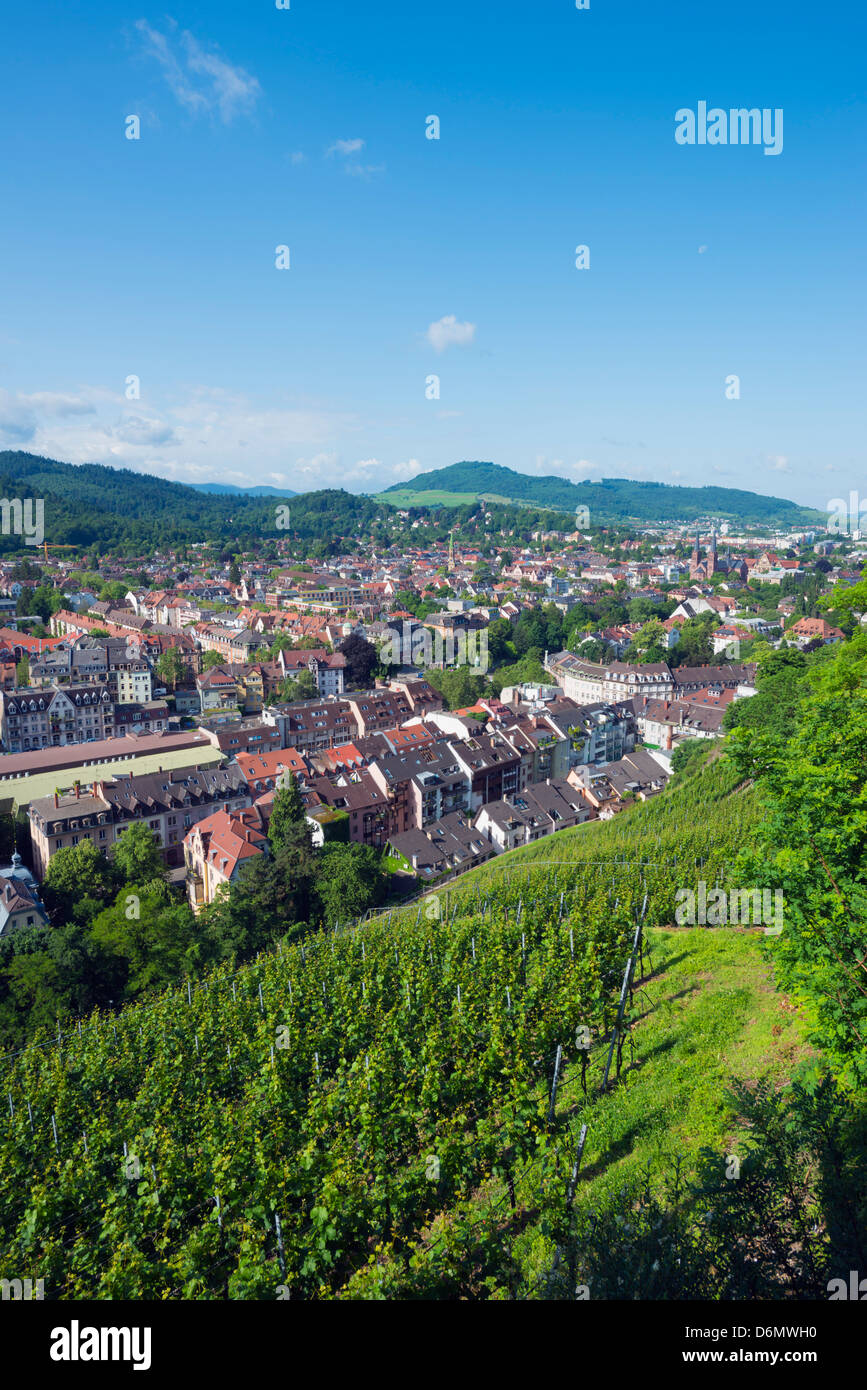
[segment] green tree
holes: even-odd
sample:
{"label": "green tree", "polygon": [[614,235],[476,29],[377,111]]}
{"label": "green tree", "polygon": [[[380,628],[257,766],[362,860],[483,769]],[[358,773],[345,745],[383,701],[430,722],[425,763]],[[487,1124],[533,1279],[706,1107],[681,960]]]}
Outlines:
{"label": "green tree", "polygon": [[114,864],[126,883],[148,883],[154,880],[164,880],[166,873],[165,863],[160,850],[160,842],[152,830],[142,822],[134,822],[115,843],[113,856]]}
{"label": "green tree", "polygon": [[82,900],[105,901],[116,889],[121,876],[118,868],[102,854],[90,840],[84,840],[77,845],[60,848],[50,859],[43,883],[43,899],[52,916],[56,914],[63,920],[68,920],[77,904]]}
{"label": "green tree", "polygon": [[268,829],[268,839],[273,849],[276,853],[287,841],[290,827],[306,824],[306,814],[298,783],[293,773],[289,772],[284,786],[279,787],[275,794]]}
{"label": "green tree", "polygon": [[280,684],[277,691],[279,699],[289,702],[294,702],[316,698],[319,692],[315,679],[309,669],[303,668],[294,676],[287,676]]}
{"label": "green tree", "polygon": [[663,662],[666,658],[666,631],[660,619],[655,617],[648,620],[634,636],[627,653],[628,659],[633,659],[645,664]]}
{"label": "green tree", "polygon": [[155,664],[155,671],[161,682],[174,691],[183,677],[186,669],[181,651],[177,646],[171,646],[161,653]]}
{"label": "green tree", "polygon": [[712,740],[695,738],[682,740],[678,742],[672,754],[671,765],[673,776],[673,785],[679,783],[696,771],[704,762],[712,746]]}
{"label": "green tree", "polygon": [[222,657],[216,651],[209,651],[203,654],[202,663],[202,671],[206,672],[222,665],[223,661]]}
{"label": "green tree", "polygon": [[756,778],[763,810],[753,847],[742,853],[739,872],[743,885],[782,891],[785,905],[783,933],[772,944],[778,979],[804,1005],[814,1038],[845,1086],[863,1085],[867,1078],[867,895],[863,870],[867,857],[867,787],[864,776],[864,750],[867,745],[867,652],[860,642],[860,686],[845,688],[859,667],[852,655],[832,657],[809,674],[817,692],[803,697],[786,720],[736,728],[731,737],[732,755],[742,773]]}
{"label": "green tree", "polygon": [[375,647],[369,642],[358,634],[352,633],[337,648],[346,658],[347,665],[346,674],[349,682],[352,686],[363,687],[369,684],[372,674],[378,663],[378,655]]}
{"label": "green tree", "polygon": [[43,583],[35,589],[32,594],[30,612],[39,614],[43,623],[47,624],[53,612],[57,611],[57,604],[58,596],[52,586]]}
{"label": "green tree", "polygon": [[353,843],[325,845],[318,856],[315,879],[315,892],[325,924],[354,919],[363,914],[366,910],[382,901],[385,883],[380,867],[381,855],[371,847]]}
{"label": "green tree", "polygon": [[188,904],[175,900],[164,882],[147,882],[137,886],[131,882],[119,892],[113,904],[98,915],[93,923],[90,934],[93,941],[109,958],[113,958],[122,965],[122,990],[124,999],[134,998],[146,991],[173,983],[185,975],[198,973],[207,958],[209,941],[197,928],[195,917]]}

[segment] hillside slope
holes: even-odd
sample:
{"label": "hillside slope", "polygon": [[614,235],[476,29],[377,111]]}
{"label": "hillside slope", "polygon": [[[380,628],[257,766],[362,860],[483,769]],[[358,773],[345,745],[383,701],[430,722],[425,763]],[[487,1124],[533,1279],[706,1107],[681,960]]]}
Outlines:
{"label": "hillside slope", "polygon": [[457,494],[463,502],[472,498],[502,499],[532,503],[573,513],[580,504],[590,510],[590,524],[636,521],[653,522],[719,518],[753,523],[771,522],[792,526],[814,524],[825,515],[783,499],[735,489],[712,486],[686,487],[618,479],[573,483],[555,475],[532,477],[491,462],[461,462],[444,468],[416,475],[410,482],[395,485],[378,495],[383,500],[406,506],[416,494]]}

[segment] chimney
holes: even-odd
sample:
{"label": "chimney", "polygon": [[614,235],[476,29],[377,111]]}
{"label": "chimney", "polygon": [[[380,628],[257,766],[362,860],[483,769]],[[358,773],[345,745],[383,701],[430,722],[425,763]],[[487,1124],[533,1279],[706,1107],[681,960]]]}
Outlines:
{"label": "chimney", "polygon": [[54,803],[55,809],[59,807],[59,798],[56,790],[54,793]]}
{"label": "chimney", "polygon": [[229,813],[230,808],[229,803],[224,803],[223,807],[223,811],[227,814]]}
{"label": "chimney", "polygon": [[80,783],[77,779],[74,783],[74,789],[76,800],[80,799]]}

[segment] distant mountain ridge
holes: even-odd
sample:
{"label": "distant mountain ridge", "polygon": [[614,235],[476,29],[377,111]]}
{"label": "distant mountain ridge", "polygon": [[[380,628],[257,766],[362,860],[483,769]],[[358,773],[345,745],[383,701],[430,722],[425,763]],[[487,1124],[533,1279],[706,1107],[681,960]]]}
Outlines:
{"label": "distant mountain ridge", "polygon": [[270,496],[282,498],[289,498],[299,495],[296,491],[284,488],[282,489],[266,485],[261,485],[246,487],[216,483],[199,483],[187,485],[195,490],[213,495],[229,495],[255,497]]}
{"label": "distant mountain ridge", "polygon": [[412,505],[412,496],[421,494],[416,505],[426,505],[424,494],[460,494],[464,500],[483,498],[503,499],[572,512],[581,504],[590,510],[590,525],[607,522],[684,522],[711,517],[747,522],[800,526],[813,525],[825,518],[825,514],[784,499],[743,490],[713,486],[692,487],[619,479],[574,483],[555,475],[529,476],[490,462],[466,461],[414,476],[410,482],[393,485],[377,496],[380,500],[399,505]]}

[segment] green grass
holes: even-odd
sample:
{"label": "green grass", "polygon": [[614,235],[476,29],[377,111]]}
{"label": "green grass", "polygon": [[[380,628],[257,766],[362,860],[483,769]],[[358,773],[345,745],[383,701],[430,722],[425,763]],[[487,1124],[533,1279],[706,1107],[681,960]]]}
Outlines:
{"label": "green grass", "polygon": [[401,508],[433,506],[441,505],[451,507],[474,503],[483,499],[487,504],[498,504],[568,514],[568,508],[550,506],[525,499],[518,499],[499,494],[470,492],[450,492],[444,489],[434,489],[415,491],[408,487],[373,495],[372,500]]}
{"label": "green grass", "polygon": [[798,1012],[774,985],[761,931],[732,928],[673,929],[648,932],[654,970],[636,984],[635,1062],[631,1066],[628,1043],[623,1054],[624,1068],[616,1088],[591,1104],[575,1104],[573,1088],[571,1123],[577,1128],[587,1119],[588,1135],[576,1200],[602,1206],[649,1163],[660,1182],[678,1157],[687,1175],[693,1172],[701,1149],[708,1146],[722,1154],[738,1152],[739,1122],[728,1090],[734,1078],[749,1085],[767,1075],[777,1087],[786,1084],[799,1062],[808,1056]]}
{"label": "green grass", "polygon": [[438,505],[449,506],[456,506],[475,503],[479,494],[473,493],[451,493],[443,489],[414,492],[408,488],[374,495],[372,500],[382,502],[400,508],[432,506]]}

